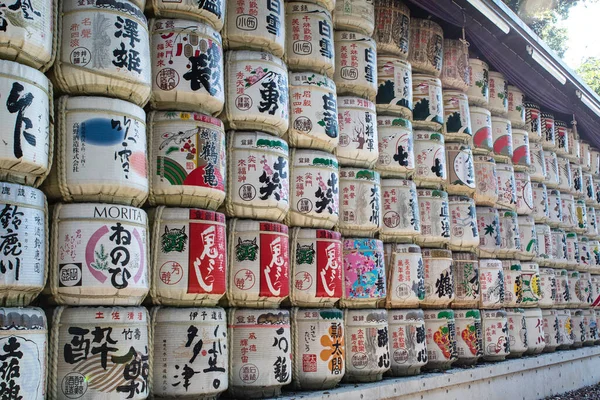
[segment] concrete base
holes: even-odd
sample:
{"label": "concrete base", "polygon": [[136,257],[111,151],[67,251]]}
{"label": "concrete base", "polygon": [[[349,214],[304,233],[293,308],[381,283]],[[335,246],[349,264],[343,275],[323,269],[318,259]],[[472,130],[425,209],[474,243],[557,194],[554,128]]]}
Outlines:
{"label": "concrete base", "polygon": [[368,400],[383,399],[406,400],[522,400],[539,400],[551,395],[562,393],[600,382],[600,347],[585,347],[579,349],[539,355],[495,363],[484,363],[472,368],[461,369],[455,368],[443,373],[431,373],[417,376],[401,378],[386,378],[381,382],[370,384],[345,384],[335,389],[324,391],[291,393],[287,392],[282,393],[284,399],[307,400]]}

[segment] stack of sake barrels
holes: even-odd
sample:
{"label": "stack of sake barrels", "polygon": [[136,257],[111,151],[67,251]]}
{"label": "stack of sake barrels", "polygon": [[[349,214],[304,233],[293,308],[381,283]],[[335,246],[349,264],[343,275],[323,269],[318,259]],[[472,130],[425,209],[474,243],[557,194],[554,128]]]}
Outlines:
{"label": "stack of sake barrels", "polygon": [[0,111],[2,144],[0,150],[0,357],[2,364],[0,378],[0,397],[20,399],[43,399],[46,395],[48,340],[48,326],[45,313],[39,308],[31,306],[46,284],[48,267],[48,208],[45,194],[38,188],[49,173],[52,161],[54,131],[53,86],[43,73],[52,65],[56,53],[55,32],[56,9],[52,0],[11,4],[1,4],[0,9],[0,89],[2,104]]}

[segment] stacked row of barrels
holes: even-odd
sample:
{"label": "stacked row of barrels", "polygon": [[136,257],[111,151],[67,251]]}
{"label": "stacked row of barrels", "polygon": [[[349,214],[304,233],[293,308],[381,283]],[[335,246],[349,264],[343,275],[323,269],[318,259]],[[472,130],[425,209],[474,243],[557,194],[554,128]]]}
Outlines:
{"label": "stacked row of barrels", "polygon": [[37,399],[154,398],[263,397],[278,395],[284,386],[296,390],[329,389],[341,381],[362,382],[464,364],[599,342],[595,307],[600,298],[600,152],[578,138],[576,127],[553,119],[480,59],[470,58],[465,38],[448,39],[435,21],[411,17],[410,9],[399,0],[224,1],[48,0],[0,8],[0,84],[4,125],[0,153],[0,359],[18,373],[0,375],[0,385],[16,398]]}

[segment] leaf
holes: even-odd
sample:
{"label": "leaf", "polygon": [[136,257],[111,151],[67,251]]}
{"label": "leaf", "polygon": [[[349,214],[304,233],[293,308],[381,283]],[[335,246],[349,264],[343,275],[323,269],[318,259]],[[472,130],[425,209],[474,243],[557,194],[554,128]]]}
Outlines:
{"label": "leaf", "polygon": [[322,120],[321,120],[317,122],[317,124],[323,127],[326,125],[324,121]]}
{"label": "leaf", "polygon": [[35,136],[29,133],[24,131],[23,134],[23,135],[26,140],[30,145],[35,146],[36,144],[36,140]]}

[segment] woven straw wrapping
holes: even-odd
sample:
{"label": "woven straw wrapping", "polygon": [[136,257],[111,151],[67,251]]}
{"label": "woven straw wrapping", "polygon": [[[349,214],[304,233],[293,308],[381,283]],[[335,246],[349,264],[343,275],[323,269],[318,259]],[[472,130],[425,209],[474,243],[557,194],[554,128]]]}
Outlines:
{"label": "woven straw wrapping", "polygon": [[430,20],[414,18],[410,20],[409,56],[409,60],[414,71],[439,77],[441,74],[443,62],[443,47],[444,43],[443,36],[443,31],[440,25]]}
{"label": "woven straw wrapping", "polygon": [[209,23],[215,29],[220,32],[223,27],[225,15],[225,7],[226,0],[216,0],[209,2],[201,2],[199,7],[198,0],[186,0],[174,2],[170,0],[148,0],[146,3],[145,12],[149,15],[161,18],[179,18]]}
{"label": "woven straw wrapping", "polygon": [[455,89],[466,93],[470,85],[468,42],[462,40],[444,39],[444,47],[443,63],[441,75],[442,86],[446,89]]}
{"label": "woven straw wrapping", "polygon": [[409,46],[410,14],[410,10],[401,0],[377,0],[375,3],[375,27],[373,35],[377,43],[378,54],[390,54],[401,58],[405,60],[408,56]]}
{"label": "woven straw wrapping", "polygon": [[375,24],[375,10],[373,0],[336,0],[333,15],[334,27],[336,31],[351,31],[363,34],[369,36],[369,37],[373,35]]}
{"label": "woven straw wrapping", "polygon": [[379,156],[378,137],[378,128],[377,117],[374,104],[370,101],[354,97],[340,97],[338,100],[338,110],[340,134],[339,142],[335,151],[336,156],[340,165],[347,166],[370,168],[374,168]]}

